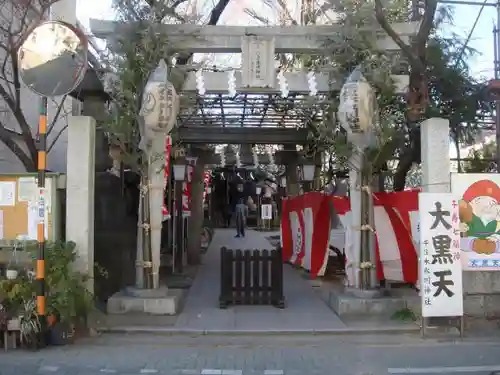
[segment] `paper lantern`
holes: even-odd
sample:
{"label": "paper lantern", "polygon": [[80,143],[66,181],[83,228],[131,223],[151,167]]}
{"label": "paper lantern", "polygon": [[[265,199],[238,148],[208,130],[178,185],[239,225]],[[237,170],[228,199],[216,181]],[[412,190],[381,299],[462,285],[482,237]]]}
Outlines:
{"label": "paper lantern", "polygon": [[174,127],[179,110],[179,97],[173,85],[167,79],[167,67],[164,61],[162,61],[150,78],[145,88],[143,96],[143,101],[140,113],[144,120],[146,138],[151,139],[157,133],[169,134]]}
{"label": "paper lantern", "polygon": [[360,70],[356,69],[350,76],[342,88],[340,93],[339,120],[343,128],[354,133],[359,133],[366,132],[374,126],[375,102],[376,99],[374,90],[362,74]]}

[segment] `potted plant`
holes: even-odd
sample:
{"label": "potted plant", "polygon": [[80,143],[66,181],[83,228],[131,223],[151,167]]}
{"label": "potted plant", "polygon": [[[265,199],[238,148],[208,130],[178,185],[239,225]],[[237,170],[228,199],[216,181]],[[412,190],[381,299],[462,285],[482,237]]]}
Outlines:
{"label": "potted plant", "polygon": [[42,346],[44,341],[40,334],[42,334],[40,320],[36,308],[36,302],[34,298],[31,298],[24,301],[23,302],[19,317],[19,324],[21,344],[23,347],[31,349],[37,349]]}
{"label": "potted plant", "polygon": [[71,242],[55,242],[47,244],[45,261],[46,265],[47,305],[48,332],[47,339],[48,343],[54,345],[63,345],[72,342],[75,326],[82,322],[86,322],[87,315],[93,307],[93,297],[86,288],[88,277],[74,270],[73,265],[77,257],[75,249],[75,244]]}
{"label": "potted plant", "polygon": [[7,312],[12,316],[18,316],[17,312],[22,309],[24,301],[33,297],[35,294],[34,286],[31,280],[22,273],[20,273],[16,279],[12,280],[8,279],[0,280],[0,295],[3,297],[2,304]]}

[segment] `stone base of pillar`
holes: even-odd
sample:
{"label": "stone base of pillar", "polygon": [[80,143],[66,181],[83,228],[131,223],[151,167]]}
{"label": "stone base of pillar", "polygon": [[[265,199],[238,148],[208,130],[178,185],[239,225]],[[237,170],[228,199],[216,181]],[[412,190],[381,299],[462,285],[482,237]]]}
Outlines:
{"label": "stone base of pillar", "polygon": [[141,289],[128,287],[121,291],[115,294],[108,299],[107,306],[107,314],[127,314],[127,313],[159,315],[174,315],[179,312],[180,300],[179,294],[174,292],[165,287],[161,287],[157,289]]}
{"label": "stone base of pillar", "polygon": [[408,307],[408,298],[401,296],[383,296],[381,291],[377,290],[362,290],[355,288],[347,288],[344,290],[330,290],[322,296],[329,307],[339,316],[349,318],[349,317],[356,318],[364,317],[372,319],[373,318],[390,319],[396,313]]}
{"label": "stone base of pillar", "polygon": [[344,292],[358,298],[379,298],[383,296],[383,294],[381,290],[377,289],[361,289],[350,287],[345,287]]}

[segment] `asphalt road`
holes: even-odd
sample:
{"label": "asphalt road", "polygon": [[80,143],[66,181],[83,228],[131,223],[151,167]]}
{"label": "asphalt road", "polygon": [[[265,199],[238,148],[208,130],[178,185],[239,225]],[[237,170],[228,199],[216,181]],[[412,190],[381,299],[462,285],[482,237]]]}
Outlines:
{"label": "asphalt road", "polygon": [[108,335],[87,340],[71,346],[46,349],[37,352],[17,351],[0,352],[0,375],[103,375],[108,374],[125,375],[148,374],[185,375],[349,375],[459,374],[482,374],[487,375],[500,370],[500,338],[482,339],[478,338],[459,341],[428,339],[424,341],[418,337],[409,335],[337,336],[243,336],[205,336],[199,337],[138,335]]}

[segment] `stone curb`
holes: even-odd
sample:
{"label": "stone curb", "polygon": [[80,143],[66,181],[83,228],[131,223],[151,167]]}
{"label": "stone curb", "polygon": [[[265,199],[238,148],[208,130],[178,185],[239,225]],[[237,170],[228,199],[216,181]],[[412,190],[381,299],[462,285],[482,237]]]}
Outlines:
{"label": "stone curb", "polygon": [[141,334],[174,335],[194,335],[198,336],[205,335],[211,335],[215,336],[220,335],[309,335],[352,335],[375,334],[385,334],[392,333],[397,334],[420,333],[420,327],[416,325],[412,326],[398,327],[386,327],[352,328],[320,329],[316,330],[306,329],[302,330],[298,329],[278,329],[274,330],[248,329],[249,330],[235,329],[231,330],[227,329],[193,329],[169,327],[137,326],[107,327],[101,327],[95,329],[101,333]]}

